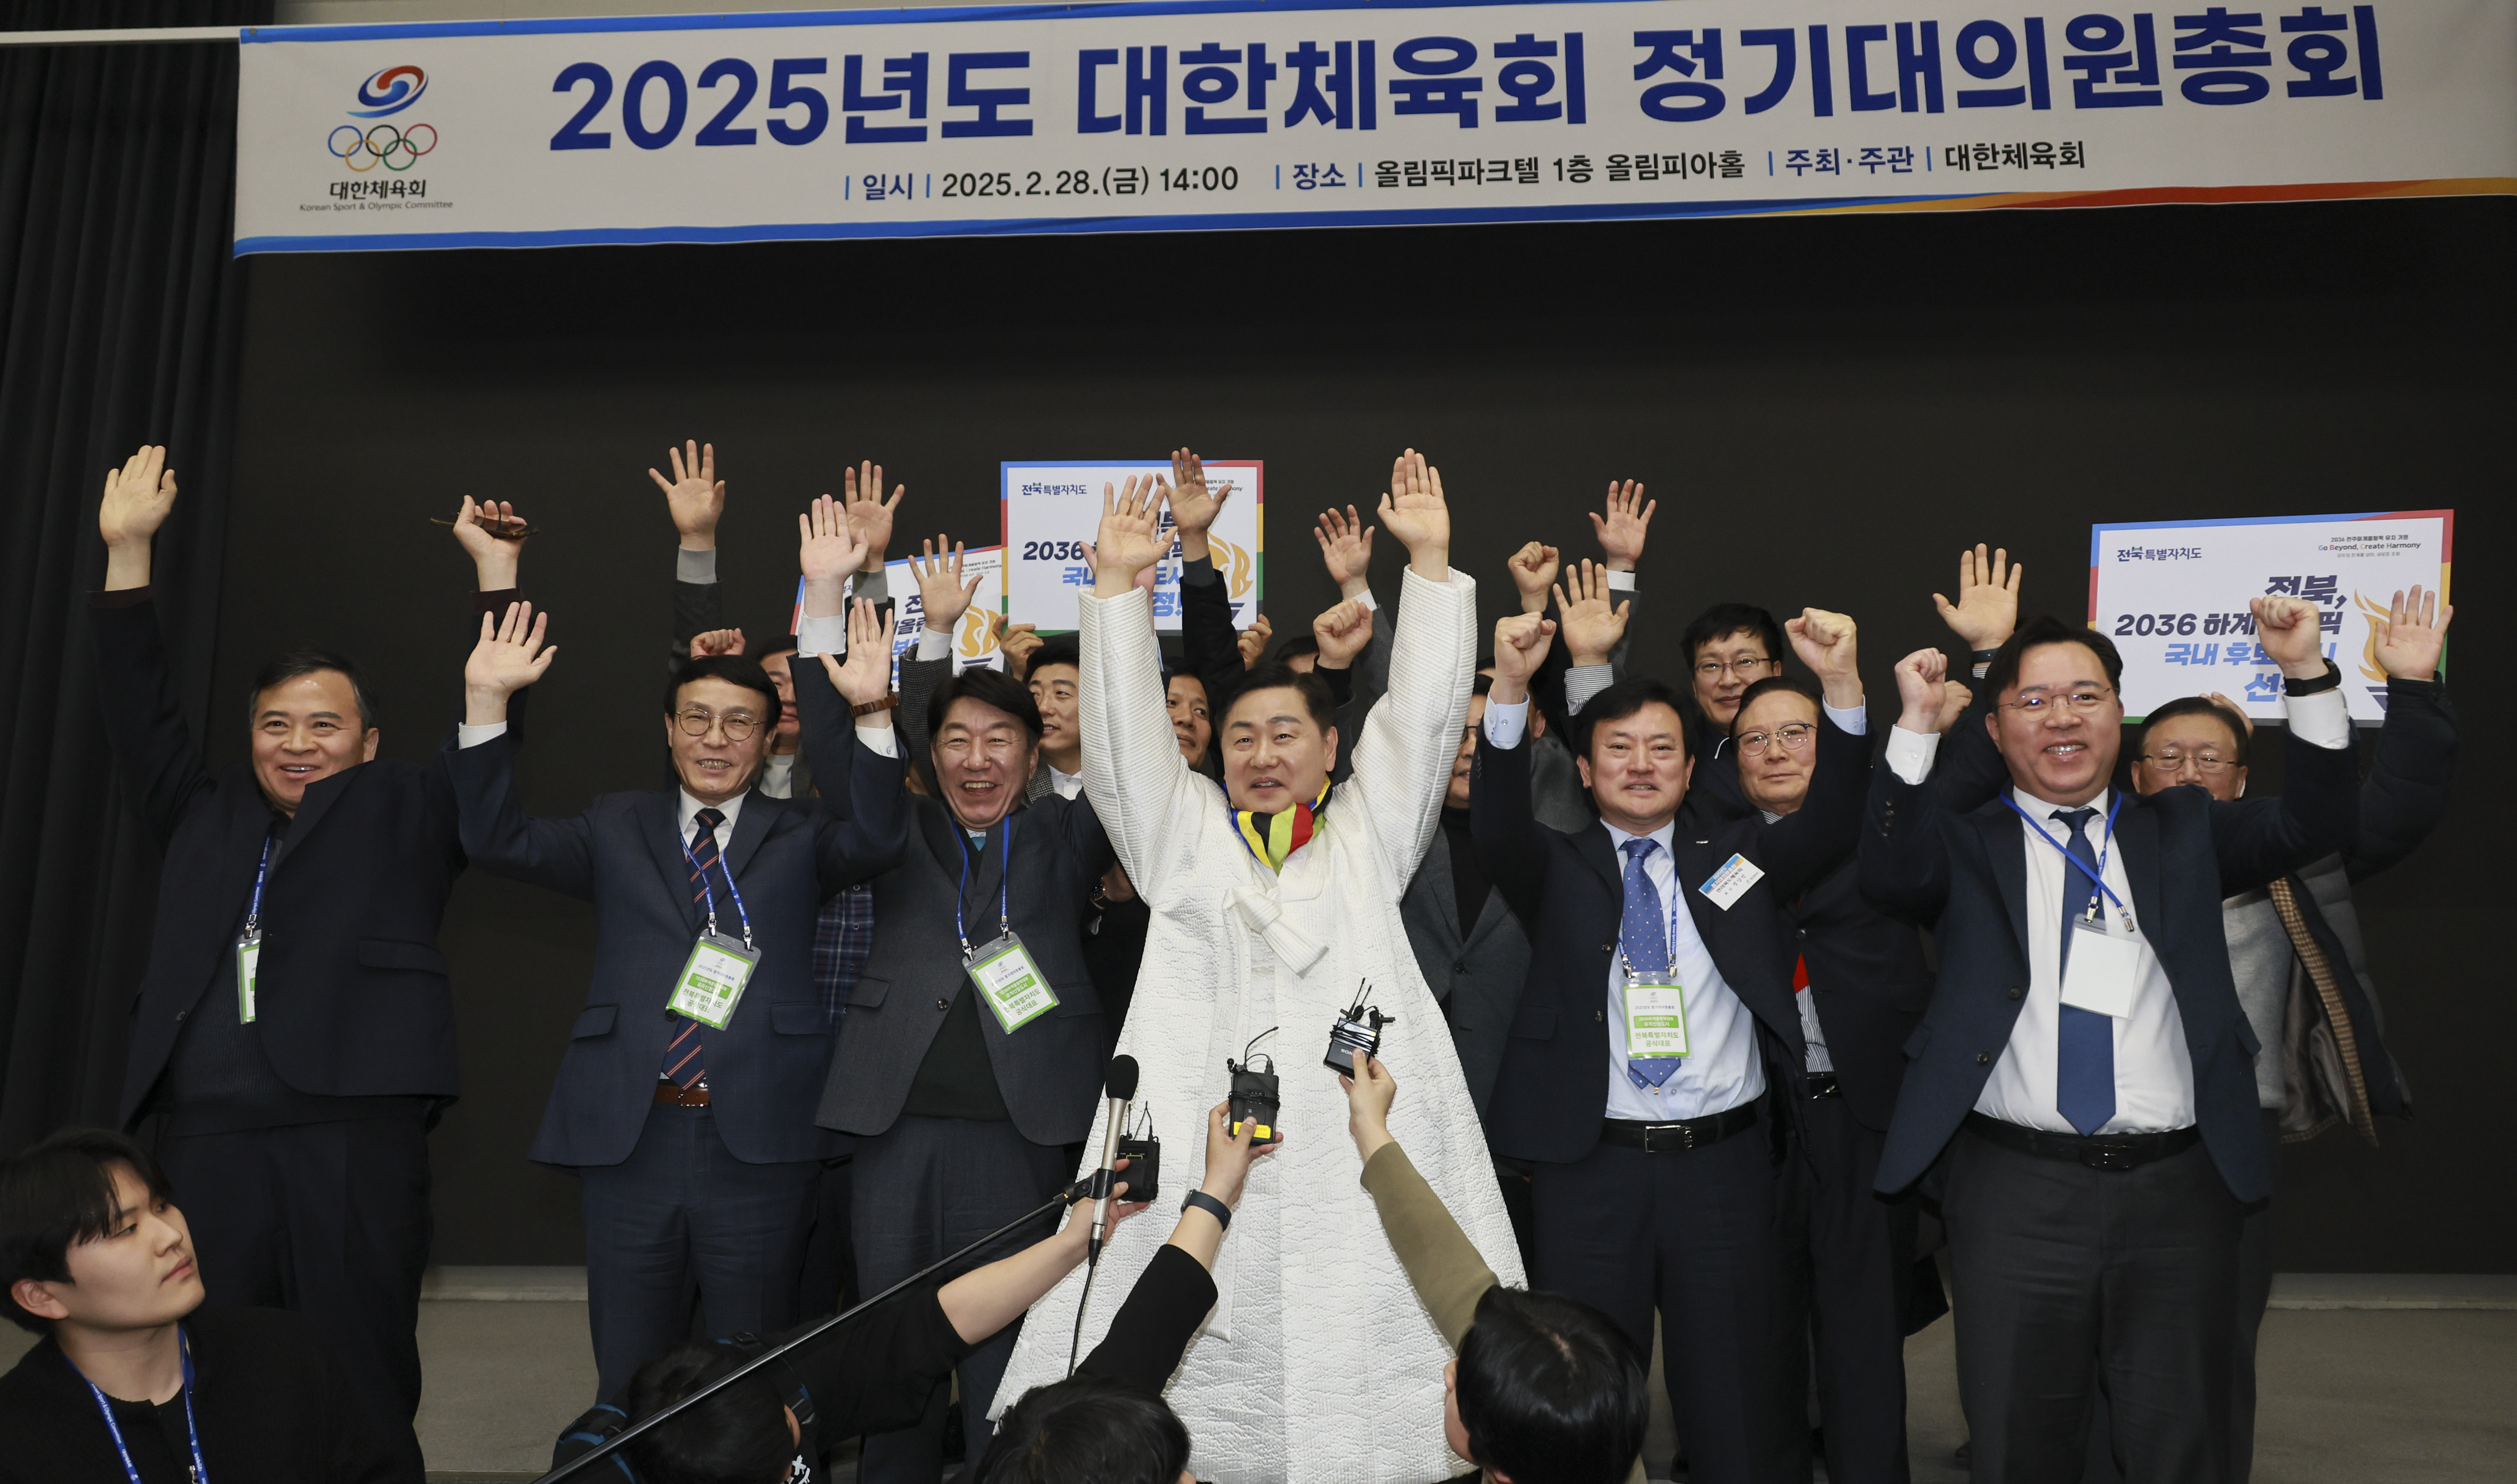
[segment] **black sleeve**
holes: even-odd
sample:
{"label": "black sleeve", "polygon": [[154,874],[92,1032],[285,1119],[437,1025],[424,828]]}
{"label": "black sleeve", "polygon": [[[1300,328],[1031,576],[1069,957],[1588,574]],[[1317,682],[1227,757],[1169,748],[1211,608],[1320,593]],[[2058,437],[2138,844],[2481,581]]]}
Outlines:
{"label": "black sleeve", "polygon": [[665,658],[668,672],[688,658],[691,641],[702,633],[724,627],[721,583],[693,583],[676,578],[673,587],[673,637]]}
{"label": "black sleeve", "polygon": [[2357,835],[2345,858],[2349,879],[2359,881],[2393,867],[2419,845],[2444,818],[2458,738],[2457,718],[2441,681],[2389,680],[2386,715],[2373,745],[2373,768],[2362,786]]}
{"label": "black sleeve", "polygon": [[1531,740],[1525,732],[1518,744],[1508,749],[1495,746],[1481,734],[1472,754],[1471,821],[1476,858],[1509,906],[1523,922],[1536,922],[1551,856],[1534,811],[1530,767]]}
{"label": "black sleeve", "polygon": [[899,704],[894,713],[894,726],[900,732],[905,757],[940,798],[940,788],[934,776],[930,737],[927,730],[928,703],[935,691],[951,678],[954,661],[950,657],[934,659],[918,659],[913,648],[899,661]]}
{"label": "black sleeve", "polygon": [[1219,717],[1225,689],[1236,685],[1243,671],[1228,588],[1210,559],[1183,564],[1180,578],[1180,668],[1197,676],[1208,691],[1211,711]]}
{"label": "black sleeve", "polygon": [[1356,690],[1352,670],[1347,667],[1333,667],[1320,662],[1313,670],[1327,689],[1334,705],[1344,709],[1352,699]]}
{"label": "black sleeve", "polygon": [[[1952,817],[1967,814],[1997,797],[2010,781],[2008,766],[1991,738],[1987,720],[1994,708],[1995,698],[1983,681],[1974,681],[1973,698],[1939,746],[1928,784],[1937,805]],[[2119,766],[2116,787],[2126,786]]]}
{"label": "black sleeve", "polygon": [[[930,1394],[970,1348],[954,1330],[940,1306],[937,1288],[926,1287],[878,1306],[799,1351],[789,1362],[813,1397],[821,1437],[828,1443],[856,1434],[895,1430],[918,1422]],[[801,1330],[770,1337],[779,1344]]]}
{"label": "black sleeve", "polygon": [[2293,727],[2283,731],[2283,792],[2277,797],[2210,803],[2210,821],[2221,871],[2221,891],[2225,897],[2252,889],[2351,844],[2360,813],[2360,781],[2354,746],[2326,748],[2301,738]]}
{"label": "black sleeve", "polygon": [[1082,1363],[1081,1372],[1105,1377],[1158,1395],[1179,1364],[1187,1346],[1214,1304],[1217,1292],[1210,1272],[1184,1250],[1167,1244],[1155,1253],[1113,1321],[1105,1338]]}
{"label": "black sleeve", "polygon": [[98,667],[97,686],[108,743],[127,794],[161,846],[169,838],[186,812],[211,783],[201,755],[182,714],[149,590],[143,587],[136,598],[122,592],[94,594],[90,621]]}

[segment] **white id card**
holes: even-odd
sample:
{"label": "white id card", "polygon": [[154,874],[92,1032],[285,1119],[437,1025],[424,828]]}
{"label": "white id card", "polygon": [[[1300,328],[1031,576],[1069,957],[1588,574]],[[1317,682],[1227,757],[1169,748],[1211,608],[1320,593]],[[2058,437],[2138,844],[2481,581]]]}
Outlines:
{"label": "white id card", "polygon": [[261,940],[259,932],[241,935],[235,946],[238,1012],[240,1023],[253,1024],[257,1018],[257,994],[256,985]]}
{"label": "white id card", "polygon": [[1003,1031],[1009,1035],[1060,1002],[1023,947],[1017,934],[1010,933],[975,949],[965,969]]}
{"label": "white id card", "polygon": [[1623,992],[1627,1058],[1683,1058],[1690,1053],[1683,988],[1674,978],[1663,975],[1640,975],[1628,973]]}
{"label": "white id card", "polygon": [[678,979],[668,1007],[674,1012],[714,1029],[724,1029],[731,1020],[759,954],[737,938],[716,934],[701,936]]}
{"label": "white id card", "polygon": [[2061,1003],[2116,1018],[2129,1015],[2138,969],[2139,939],[2128,931],[2114,931],[2111,926],[2076,917],[2070,925],[2069,951],[2060,996]]}
{"label": "white id card", "polygon": [[1757,884],[1765,873],[1761,869],[1735,852],[1697,890],[1726,912],[1746,892]]}

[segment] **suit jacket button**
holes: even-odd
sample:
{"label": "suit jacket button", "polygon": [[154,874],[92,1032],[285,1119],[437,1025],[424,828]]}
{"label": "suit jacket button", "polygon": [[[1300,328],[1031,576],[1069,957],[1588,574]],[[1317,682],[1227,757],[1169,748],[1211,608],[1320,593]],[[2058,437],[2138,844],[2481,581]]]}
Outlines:
{"label": "suit jacket button", "polygon": [[949,1011],[950,1007],[950,1000],[947,998],[939,998],[936,1002],[936,1006],[939,1011]]}
{"label": "suit jacket button", "polygon": [[1991,1060],[1990,1053],[1980,1053],[1976,1059],[1979,1065],[1988,1065]]}
{"label": "suit jacket button", "polygon": [[1809,935],[1807,928],[1795,928],[1795,939],[1806,940]]}
{"label": "suit jacket button", "polygon": [[1595,1010],[1595,1021],[1603,1023],[1604,1019],[1604,1014],[1602,1010]]}
{"label": "suit jacket button", "polygon": [[1452,969],[1454,973],[1466,974],[1470,969],[1466,959],[1453,962]]}
{"label": "suit jacket button", "polygon": [[1603,943],[1600,947],[1601,953],[1611,953],[1615,952],[1615,943]]}
{"label": "suit jacket button", "polygon": [[2018,987],[2014,987],[2009,992],[2009,997],[2014,1000],[2018,1000],[2022,998],[2024,994],[2024,990]]}

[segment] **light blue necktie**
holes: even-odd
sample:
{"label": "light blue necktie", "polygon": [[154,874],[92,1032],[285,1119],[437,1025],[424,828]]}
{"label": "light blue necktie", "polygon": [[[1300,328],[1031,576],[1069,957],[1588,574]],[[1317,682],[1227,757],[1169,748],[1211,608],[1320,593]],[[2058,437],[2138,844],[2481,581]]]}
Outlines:
{"label": "light blue necktie", "polygon": [[[2092,1135],[2113,1117],[2116,1108],[2111,1016],[2068,1004],[2060,1007],[2058,1038],[2057,1109],[2082,1136]],[[2088,869],[2068,870],[2065,884],[2060,966],[2066,970],[2077,923],[2100,894],[2096,878],[2100,863],[2084,831],[2097,811],[2085,808],[2071,811],[2055,811],[2051,817],[2069,826],[2069,854]]]}
{"label": "light blue necktie", "polygon": [[[1623,874],[1623,910],[1620,927],[1620,944],[1626,965],[1640,975],[1667,976],[1672,960],[1658,893],[1644,869],[1645,857],[1658,848],[1656,840],[1630,839],[1621,846],[1627,857]],[[1638,1088],[1658,1088],[1683,1066],[1680,1057],[1628,1057],[1626,1073]]]}

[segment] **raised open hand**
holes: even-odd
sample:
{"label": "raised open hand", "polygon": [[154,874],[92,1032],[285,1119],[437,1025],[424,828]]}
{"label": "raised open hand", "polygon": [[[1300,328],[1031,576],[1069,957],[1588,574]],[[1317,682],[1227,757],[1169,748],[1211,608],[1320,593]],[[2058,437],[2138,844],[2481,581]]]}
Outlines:
{"label": "raised open hand", "polygon": [[467,696],[503,699],[540,679],[556,657],[556,646],[544,647],[548,615],[535,615],[530,602],[509,604],[502,618],[482,615],[479,639],[464,667]]}
{"label": "raised open hand", "polygon": [[949,630],[967,610],[983,578],[975,572],[963,580],[965,551],[962,543],[949,543],[942,533],[921,544],[921,555],[910,561],[919,588],[922,624],[931,629]]}
{"label": "raised open hand", "polygon": [[2320,606],[2295,597],[2255,597],[2249,606],[2255,618],[2260,646],[2288,678],[2309,679],[2324,675],[2326,662],[2321,651]]}
{"label": "raised open hand", "polygon": [[1533,613],[1503,617],[1497,624],[1494,652],[1496,673],[1489,700],[1501,703],[1516,703],[1526,700],[1528,680],[1538,671],[1557,629],[1555,621]]}
{"label": "raised open hand", "polygon": [[697,550],[713,548],[715,531],[724,507],[725,486],[715,475],[712,445],[701,445],[692,440],[683,448],[668,448],[668,457],[673,473],[669,480],[652,466],[647,472],[667,498],[668,512],[686,548]]}
{"label": "raised open hand", "polygon": [[1560,570],[1560,560],[1557,548],[1530,540],[1508,559],[1507,566],[1519,596],[1523,613],[1541,613],[1545,610],[1549,592]]}
{"label": "raised open hand", "polygon": [[1091,557],[1096,596],[1109,597],[1125,594],[1141,573],[1152,570],[1168,552],[1171,540],[1158,530],[1165,489],[1158,476],[1129,476],[1123,489],[1105,483],[1104,508]]}
{"label": "raised open hand", "polygon": [[1937,592],[1932,595],[1938,611],[1950,629],[1976,653],[1998,648],[2016,628],[2019,585],[2024,574],[2024,564],[2010,564],[2005,548],[1988,551],[1981,542],[1974,550],[1961,552],[1956,603]]}
{"label": "raised open hand", "polygon": [[848,573],[861,569],[868,547],[853,533],[838,501],[826,494],[817,497],[808,511],[799,515],[799,567],[808,583],[828,583],[843,580]]}
{"label": "raised open hand", "polygon": [[1365,522],[1351,504],[1343,513],[1333,508],[1321,512],[1315,530],[1325,568],[1344,597],[1353,598],[1368,588],[1368,568],[1375,529]]}
{"label": "raised open hand", "polygon": [[1566,573],[1566,582],[1555,588],[1562,637],[1570,663],[1578,666],[1604,664],[1625,631],[1631,601],[1613,605],[1605,567],[1586,559]]}
{"label": "raised open hand", "polygon": [[1827,704],[1843,710],[1859,705],[1861,691],[1857,670],[1856,625],[1849,615],[1807,607],[1802,615],[1785,621],[1784,626],[1795,653],[1820,680]]}
{"label": "raised open hand", "polygon": [[1330,608],[1315,618],[1312,628],[1319,650],[1317,664],[1323,668],[1348,669],[1371,638],[1374,613],[1358,602],[1349,599]]}
{"label": "raised open hand", "polygon": [[1381,498],[1379,509],[1380,524],[1410,550],[1412,568],[1429,580],[1448,581],[1449,565],[1450,516],[1438,470],[1428,465],[1423,455],[1410,447],[1394,461],[1389,491]]}
{"label": "raised open hand", "polygon": [[691,642],[689,656],[693,659],[729,656],[740,656],[745,653],[746,641],[740,628],[723,628],[704,632],[694,636]]}
{"label": "raised open hand", "polygon": [[[826,653],[818,657],[835,689],[853,707],[877,700],[889,694],[896,623],[892,615],[879,612],[872,600],[860,598],[851,603],[847,620],[848,648],[844,661]],[[887,710],[861,718],[859,724],[879,727],[891,724]]]}
{"label": "raised open hand", "polygon": [[1272,636],[1272,623],[1263,614],[1254,617],[1252,624],[1240,631],[1236,637],[1236,645],[1245,670],[1255,667],[1264,655]]}
{"label": "raised open hand", "polygon": [[1609,481],[1603,511],[1592,513],[1590,518],[1610,571],[1634,571],[1643,549],[1648,524],[1656,508],[1656,501],[1645,502],[1643,485],[1631,479],[1622,483]]}
{"label": "raised open hand", "polygon": [[882,496],[883,469],[868,460],[863,463],[862,470],[847,470],[844,475],[845,490],[844,513],[850,533],[868,547],[863,570],[872,572],[882,566],[893,529],[894,516],[905,491],[905,486],[895,486],[887,501]]}
{"label": "raised open hand", "polygon": [[145,548],[170,512],[178,491],[174,472],[164,469],[165,449],[162,445],[144,445],[118,470],[107,470],[99,516],[100,531],[108,549],[134,545]]}
{"label": "raised open hand", "polygon": [[2436,591],[2425,593],[2423,587],[2415,583],[2409,595],[2399,590],[2394,596],[2388,618],[2370,617],[2373,657],[2389,677],[2412,680],[2434,679],[2453,612],[2452,606],[2441,607]]}
{"label": "raised open hand", "polygon": [[1939,732],[1938,721],[1945,699],[1946,657],[1938,648],[1927,648],[1911,653],[1897,663],[1893,672],[1902,707],[1898,726],[1919,735]]}
{"label": "raised open hand", "polygon": [[1193,533],[1202,536],[1212,526],[1234,488],[1229,482],[1210,487],[1201,459],[1185,446],[1172,452],[1173,474],[1168,499],[1175,526],[1184,538]]}

